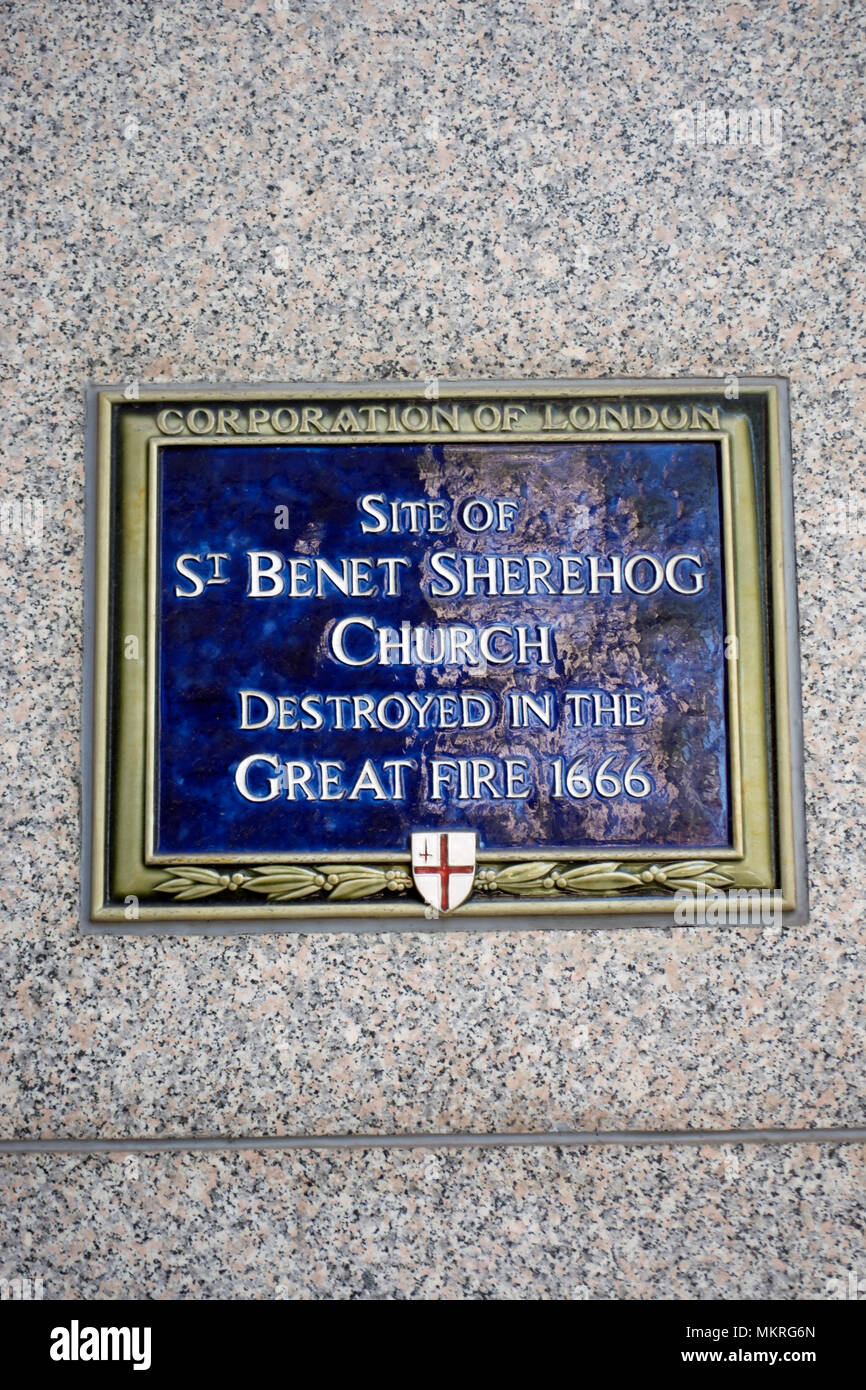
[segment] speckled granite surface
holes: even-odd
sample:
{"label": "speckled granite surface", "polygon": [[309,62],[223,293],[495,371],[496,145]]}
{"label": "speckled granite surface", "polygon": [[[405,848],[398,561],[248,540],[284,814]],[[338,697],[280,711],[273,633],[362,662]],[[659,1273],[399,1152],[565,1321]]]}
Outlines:
{"label": "speckled granite surface", "polygon": [[755,1148],[518,1150],[478,1152],[271,1154],[0,1160],[7,1200],[0,1212],[0,1268],[43,1281],[45,1298],[414,1299],[707,1299],[716,1298],[822,1299],[847,1297],[850,1271],[863,1279],[865,1261],[861,1203],[866,1152],[864,1146]]}
{"label": "speckled granite surface", "polygon": [[[866,544],[866,487],[860,484],[866,377],[859,186],[863,172],[862,72],[866,10],[854,3],[747,5],[459,3],[197,3],[181,5],[67,3],[12,3],[2,16],[7,95],[3,261],[8,320],[1,420],[4,500],[36,499],[44,508],[41,546],[5,527],[0,543],[4,766],[0,1127],[5,1136],[372,1130],[857,1124],[864,1120],[864,607],[857,580]],[[191,940],[81,939],[77,922],[83,522],[83,386],[89,381],[713,374],[786,373],[792,382],[813,913],[810,927],[793,929]],[[80,1205],[80,1228],[115,1219],[122,1169],[106,1164],[24,1160],[6,1165],[49,1222],[56,1185]],[[713,104],[781,113],[775,147],[675,143],[674,110]],[[237,1180],[233,1165],[188,1159],[189,1203],[177,1231],[200,1209],[214,1256],[240,1238],[208,1189]],[[851,1156],[807,1160],[839,1186],[825,1227],[791,1237],[791,1258],[836,1259],[838,1214],[854,1181]],[[550,1159],[487,1154],[450,1160],[473,1192],[521,1183]],[[699,1223],[691,1236],[669,1221],[670,1255],[644,1260],[639,1278],[662,1294],[678,1269],[709,1266]],[[696,1183],[717,1204],[717,1169],[692,1154],[671,1166],[672,1212]],[[526,1272],[500,1262],[479,1225],[472,1286],[518,1287]],[[610,1173],[621,1211],[643,1200],[622,1176],[650,1159],[592,1158],[600,1193]],[[778,1187],[752,1193],[772,1230],[788,1210],[787,1157],[766,1157]],[[351,1182],[397,1185],[424,1159],[378,1157]],[[298,1162],[318,1211],[342,1161]],[[556,1252],[541,1255],[544,1211],[525,1198],[546,1288],[560,1287]],[[163,1288],[194,1285],[180,1258],[161,1275],[139,1260],[135,1277]],[[151,1200],[174,1201],[173,1159],[151,1174]],[[613,1292],[618,1279],[609,1249],[593,1287]],[[248,1168],[262,1193],[280,1168],[263,1162]]]}

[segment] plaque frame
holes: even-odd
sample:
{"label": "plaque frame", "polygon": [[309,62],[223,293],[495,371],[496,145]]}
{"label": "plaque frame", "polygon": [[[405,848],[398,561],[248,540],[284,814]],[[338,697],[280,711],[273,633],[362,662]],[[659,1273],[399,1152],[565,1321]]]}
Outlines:
{"label": "plaque frame", "polygon": [[[485,404],[528,403],[529,409],[607,406],[615,421],[624,404],[675,405],[700,402],[716,408],[719,428],[647,430],[520,429],[520,443],[717,441],[720,446],[727,635],[736,639],[739,658],[727,665],[733,846],[719,849],[522,848],[478,855],[477,892],[451,915],[431,921],[408,876],[409,853],[352,852],[271,854],[157,855],[154,849],[156,482],[160,448],[212,443],[269,444],[293,442],[279,433],[158,432],[153,424],[160,408],[183,420],[192,409],[216,417],[219,409],[312,405],[326,410],[342,404],[381,402],[406,407],[430,405],[429,382],[217,385],[93,387],[88,391],[88,658],[85,693],[85,766],[91,765],[83,839],[83,926],[85,931],[246,931],[531,929],[672,924],[674,889],[723,877],[726,889],[776,893],[785,924],[806,921],[807,901],[798,644],[787,381],[761,377],[736,379],[736,398],[729,397],[731,379],[437,382],[435,398],[474,411]],[[266,856],[268,866],[285,864],[309,895],[290,901],[240,901],[234,892]],[[430,442],[431,434],[402,430],[328,436],[327,443]],[[120,663],[116,643],[130,631],[144,635],[144,659]],[[764,413],[765,457],[756,460],[746,404]],[[492,435],[468,428],[447,433],[442,442],[477,442]],[[573,870],[596,865],[600,886],[583,889]],[[190,895],[156,898],[170,879],[189,885]],[[617,891],[617,876],[637,875],[648,888]],[[763,468],[764,500],[758,498],[757,464]]]}

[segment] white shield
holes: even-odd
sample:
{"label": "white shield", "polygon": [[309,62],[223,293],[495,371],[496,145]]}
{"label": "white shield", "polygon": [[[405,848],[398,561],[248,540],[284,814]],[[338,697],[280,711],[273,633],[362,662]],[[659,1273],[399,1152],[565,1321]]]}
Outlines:
{"label": "white shield", "polygon": [[415,884],[425,901],[440,913],[447,913],[458,907],[469,897],[474,882],[477,838],[475,832],[432,831],[411,833],[412,874]]}

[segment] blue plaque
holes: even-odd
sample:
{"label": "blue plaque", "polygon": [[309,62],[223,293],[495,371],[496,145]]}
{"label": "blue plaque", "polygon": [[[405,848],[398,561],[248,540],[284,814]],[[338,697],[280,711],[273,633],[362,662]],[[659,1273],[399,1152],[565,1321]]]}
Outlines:
{"label": "blue plaque", "polygon": [[519,383],[438,387],[432,396],[411,386],[146,389],[133,401],[107,389],[94,394],[99,417],[92,500],[94,768],[87,922],[113,929],[379,929],[423,923],[491,925],[685,921],[744,894],[797,921],[805,908],[793,587],[777,581],[791,546],[780,382],[754,381],[730,402],[718,383]]}

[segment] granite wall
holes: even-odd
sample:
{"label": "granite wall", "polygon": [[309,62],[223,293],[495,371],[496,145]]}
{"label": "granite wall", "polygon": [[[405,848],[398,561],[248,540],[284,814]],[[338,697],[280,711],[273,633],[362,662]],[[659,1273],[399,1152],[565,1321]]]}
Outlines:
{"label": "granite wall", "polygon": [[[3,281],[8,308],[2,414],[3,836],[0,1132],[4,1138],[367,1132],[854,1126],[864,1122],[864,606],[857,582],[866,539],[866,490],[858,479],[865,395],[862,205],[866,11],[852,0],[764,5],[660,3],[236,0],[168,4],[14,1],[1,16],[5,101]],[[106,382],[645,375],[787,374],[792,381],[812,909],[809,927],[193,939],[81,938],[78,915],[85,383]],[[46,1296],[559,1297],[817,1296],[851,1267],[866,1277],[862,1224],[863,1146],[146,1156],[2,1156],[0,1275],[44,1276]],[[715,106],[732,113],[720,145]]]}

